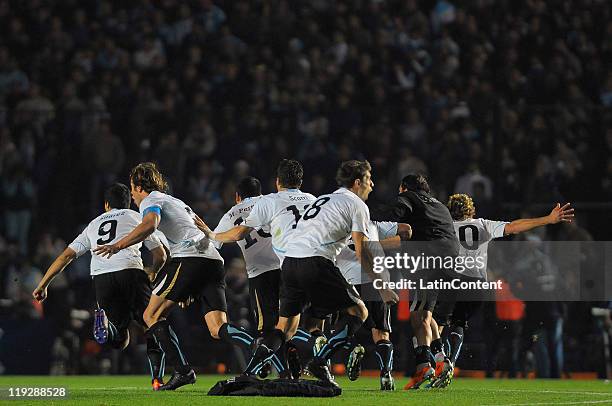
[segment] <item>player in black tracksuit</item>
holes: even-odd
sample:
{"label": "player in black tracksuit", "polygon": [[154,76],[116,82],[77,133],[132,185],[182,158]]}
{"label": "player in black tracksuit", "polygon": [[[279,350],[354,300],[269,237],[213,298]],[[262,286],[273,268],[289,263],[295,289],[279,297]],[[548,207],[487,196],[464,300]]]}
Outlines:
{"label": "player in black tracksuit", "polygon": [[[399,188],[400,193],[393,202],[372,211],[372,218],[378,220],[393,221],[401,223],[408,223],[412,228],[412,241],[427,242],[412,244],[414,248],[418,247],[418,252],[409,252],[413,255],[418,255],[424,250],[426,255],[456,257],[459,251],[459,245],[454,231],[452,218],[447,207],[431,195],[429,186],[424,175],[412,174],[403,178]],[[412,300],[411,307],[411,324],[417,341],[416,354],[417,374],[406,388],[416,389],[424,383],[432,380],[434,376],[434,371],[430,364],[430,352],[437,353],[442,352],[442,342],[439,335],[437,323],[432,319],[432,314],[438,300],[438,291],[432,290],[417,290],[416,295]],[[437,279],[448,276],[440,269],[427,269],[419,271],[419,277],[428,280]]]}

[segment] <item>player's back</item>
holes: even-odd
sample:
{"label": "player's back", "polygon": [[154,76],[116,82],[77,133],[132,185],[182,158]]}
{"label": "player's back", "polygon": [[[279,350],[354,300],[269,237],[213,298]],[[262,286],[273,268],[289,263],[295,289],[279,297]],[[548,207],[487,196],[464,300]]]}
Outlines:
{"label": "player's back", "polygon": [[314,195],[303,192],[297,189],[289,189],[262,196],[252,209],[251,213],[245,220],[244,225],[257,229],[269,227],[272,246],[274,251],[281,260],[285,256],[286,246],[293,234],[302,215],[316,199]]}
{"label": "player's back", "polygon": [[287,246],[285,255],[289,257],[301,258],[319,256],[334,261],[339,252],[346,246],[352,231],[359,231],[368,234],[369,210],[367,206],[357,195],[345,188],[341,188],[330,194],[321,196],[303,213]]}
{"label": "player's back", "polygon": [[[243,254],[246,265],[248,277],[251,278],[273,269],[280,269],[280,264],[278,256],[273,252],[271,234],[268,232],[270,227],[265,227],[253,231],[244,239],[237,242]],[[256,202],[264,196],[256,196],[244,199],[227,211],[220,221],[214,231],[217,233],[227,231],[236,226],[242,224],[249,215]]]}
{"label": "player's back", "polygon": [[[114,244],[126,236],[141,222],[141,218],[138,212],[130,209],[113,209],[104,213],[92,220],[79,236],[69,245],[79,256],[89,250],[101,245]],[[142,269],[143,265],[140,252],[141,242],[118,252],[109,258],[103,257],[92,253],[91,264],[91,275],[96,275],[131,268]]]}
{"label": "player's back", "polygon": [[453,226],[458,240],[460,244],[459,251],[459,256],[467,257],[471,257],[475,259],[479,258],[474,269],[467,269],[461,273],[466,276],[481,278],[486,279],[486,266],[487,262],[488,246],[491,240],[495,238],[499,238],[504,236],[504,229],[507,222],[489,220],[480,218],[474,219],[473,218],[453,222]]}
{"label": "player's back", "polygon": [[[204,257],[214,259],[223,260],[218,252],[205,236],[197,227],[194,222],[195,214],[191,208],[181,200],[170,195],[158,191],[154,191],[144,198],[140,204],[140,211],[144,216],[150,211],[154,211],[158,213],[160,217],[158,228],[167,238],[169,245],[171,257]],[[201,244],[193,244],[194,241],[201,241]]]}

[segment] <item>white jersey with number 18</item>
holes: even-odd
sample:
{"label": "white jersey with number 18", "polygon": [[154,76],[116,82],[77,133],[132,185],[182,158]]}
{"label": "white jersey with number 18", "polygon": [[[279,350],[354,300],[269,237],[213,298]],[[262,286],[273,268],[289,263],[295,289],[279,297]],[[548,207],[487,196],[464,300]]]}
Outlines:
{"label": "white jersey with number 18", "polygon": [[[113,209],[93,219],[82,232],[69,246],[78,257],[100,245],[114,244],[130,233],[142,221],[139,213],[130,209]],[[144,269],[140,249],[142,244],[138,243],[120,251],[108,258],[97,255],[92,252],[90,271],[92,276],[128,269]],[[162,245],[158,233],[153,233],[144,242],[145,246],[151,250]]]}
{"label": "white jersey with number 18", "polygon": [[279,258],[281,263],[285,256],[286,246],[292,236],[298,222],[304,212],[316,199],[312,194],[305,193],[297,189],[288,189],[278,192],[262,196],[253,207],[249,216],[245,218],[244,225],[255,229],[265,228],[269,228],[272,237],[272,246],[274,251]]}
{"label": "white jersey with number 18", "polygon": [[489,242],[493,239],[503,237],[505,226],[509,222],[487,220],[480,218],[452,222],[460,245],[459,256],[474,258],[474,267],[465,267],[465,270],[461,272],[456,269],[457,272],[466,276],[483,279],[487,279],[487,254]]}
{"label": "white jersey with number 18", "polygon": [[[246,265],[247,274],[250,279],[270,270],[280,269],[280,264],[278,256],[273,252],[271,234],[262,228],[251,232],[246,238],[237,242],[243,254]],[[244,219],[248,217],[251,212],[253,207],[263,196],[257,196],[244,199],[239,203],[232,207],[222,218],[214,231],[216,233],[225,232],[240,224],[244,223]],[[223,243],[215,242],[215,247],[220,248]]]}
{"label": "white jersey with number 18", "polygon": [[320,256],[335,262],[336,257],[347,244],[353,231],[368,235],[368,228],[370,221],[369,207],[356,194],[345,188],[340,188],[331,194],[320,196],[303,214],[297,224],[295,231],[286,247],[285,256],[289,257],[300,258]]}

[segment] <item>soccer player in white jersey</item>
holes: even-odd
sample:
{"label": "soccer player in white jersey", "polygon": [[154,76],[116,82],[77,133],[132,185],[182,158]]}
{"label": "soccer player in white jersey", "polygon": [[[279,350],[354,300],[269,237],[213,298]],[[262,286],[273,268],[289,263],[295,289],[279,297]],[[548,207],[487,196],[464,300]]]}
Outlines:
{"label": "soccer player in white jersey", "polygon": [[[270,227],[267,223],[264,227],[248,228],[250,232],[245,235],[243,239],[237,241],[244,257],[249,283],[249,292],[251,307],[260,336],[274,329],[278,321],[279,309],[280,260],[273,250],[271,234],[264,230]],[[264,198],[261,194],[261,182],[255,177],[246,177],[238,183],[235,198],[236,205],[229,209],[222,218],[213,232],[217,235],[222,234],[244,223],[257,204]],[[284,353],[280,353],[272,359],[272,363],[282,378],[290,377],[284,358]],[[223,243],[216,241],[214,245],[220,248]]]}
{"label": "soccer player in white jersey", "polygon": [[[130,337],[128,328],[130,321],[134,320],[146,329],[143,314],[149,302],[151,289],[148,278],[144,271],[139,243],[109,259],[92,253],[90,271],[92,276],[96,298],[99,308],[95,311],[94,337],[99,344],[107,343],[114,348],[123,350],[128,346]],[[63,271],[73,260],[100,244],[116,242],[130,233],[140,222],[140,214],[130,209],[130,192],[127,186],[117,183],[106,190],[104,200],[104,213],[92,220],[79,236],[55,259],[34,291],[32,296],[41,303],[47,298],[47,289],[56,275]],[[164,353],[151,333],[147,331],[145,335],[153,388],[157,389],[161,384],[164,373]],[[156,235],[152,234],[144,240],[144,245],[152,252],[153,264],[146,270],[154,274],[162,267],[166,259],[165,249]]]}
{"label": "soccer player in white jersey", "polygon": [[201,297],[204,313],[204,319],[212,337],[248,349],[254,339],[247,332],[228,323],[223,260],[216,249],[194,223],[195,215],[190,207],[180,200],[163,192],[167,189],[167,184],[154,163],[146,162],[138,165],[132,169],[130,176],[132,198],[139,207],[143,221],[130,233],[120,240],[108,245],[101,245],[93,251],[99,255],[108,257],[142,241],[158,229],[166,236],[169,244],[171,259],[159,272],[154,283],[151,299],[144,315],[145,321],[165,352],[176,361],[174,373],[168,383],[161,386],[159,390],[173,390],[186,384],[195,383],[196,377],[180,348],[178,339],[166,318],[170,311],[180,302],[186,301],[191,297]]}
{"label": "soccer player in white jersey", "polygon": [[[201,230],[208,234],[209,239],[221,242],[231,242],[243,240],[257,230],[266,229],[270,231],[272,248],[276,254],[278,259],[276,263],[279,268],[282,263],[288,242],[297,225],[299,220],[309,205],[317,199],[313,195],[299,190],[303,177],[303,167],[297,160],[284,159],[278,164],[276,182],[277,192],[265,195],[258,199],[244,218],[243,222],[224,232],[212,232],[201,219],[196,219],[196,223]],[[256,373],[262,365],[250,363],[245,370],[246,375]],[[276,355],[277,361],[284,365],[285,353],[284,348],[280,348]],[[274,285],[270,284],[266,289],[271,296],[273,290],[278,292],[280,280],[276,280]],[[277,319],[273,324],[265,326],[264,336],[272,334],[276,325]],[[277,294],[266,299],[276,298],[276,310],[275,317],[278,317],[278,293]],[[292,374],[296,379],[300,369],[294,366]],[[273,283],[273,279],[268,279],[266,283]],[[302,331],[303,336],[308,334]],[[272,321],[272,317],[268,318]]]}
{"label": "soccer player in white jersey", "polygon": [[[364,327],[371,329],[372,338],[376,346],[376,355],[380,370],[380,383],[381,390],[394,390],[395,386],[391,372],[393,368],[393,344],[390,340],[391,325],[390,318],[390,306],[379,298],[373,299],[377,294],[368,275],[362,272],[362,267],[356,255],[354,242],[350,239],[348,245],[336,256],[336,264],[347,281],[352,285],[356,287],[364,302],[368,311],[368,317],[364,323]],[[383,222],[371,221],[368,229],[369,233],[367,237],[371,241],[380,241],[384,243],[410,239],[412,230],[408,224],[393,222]],[[347,373],[350,380],[357,380],[361,367],[360,363],[365,353],[363,346],[357,345],[352,350],[347,363]],[[372,255],[376,257],[383,257],[385,253],[382,246],[371,247]]]}
{"label": "soccer player in white jersey", "polygon": [[[306,210],[297,222],[296,228],[285,248],[285,256],[281,268],[280,319],[274,334],[266,336],[255,352],[255,358],[262,361],[271,356],[297,329],[301,312],[305,304],[310,303],[315,314],[329,314],[343,310],[344,313],[332,329],[332,335],[326,343],[316,351],[313,359],[308,366],[309,372],[319,379],[335,385],[326,362],[339,348],[343,347],[367,318],[368,312],[355,289],[346,281],[334,263],[337,255],[346,245],[351,235],[355,244],[357,257],[362,261],[362,242],[368,239],[369,211],[364,201],[372,190],[371,167],[367,161],[347,161],[340,166],[336,178],[340,188],[334,193],[321,196]],[[397,302],[397,296],[392,290],[380,290],[381,295],[386,302]],[[371,270],[371,264],[365,268]]]}
{"label": "soccer player in white jersey", "polygon": [[[538,227],[561,222],[570,222],[574,216],[574,210],[568,202],[562,206],[558,203],[548,215],[543,217],[518,219],[511,222],[501,221],[494,221],[481,218],[474,218],[476,211],[471,197],[466,194],[455,194],[450,196],[447,205],[453,219],[453,223],[457,237],[460,243],[459,256],[481,257],[482,261],[475,261],[476,266],[472,268],[466,268],[464,272],[460,272],[463,277],[475,280],[487,280],[486,264],[488,245],[491,240],[509,235],[528,231]],[[443,371],[436,376],[432,386],[437,387],[445,387],[451,382],[453,369],[460,352],[464,336],[464,330],[467,329],[469,318],[481,307],[482,301],[459,301],[455,304],[450,320],[441,320],[442,324],[438,323],[442,327],[446,324],[449,328],[448,335],[451,348],[449,358],[442,367],[437,366],[436,370]]]}

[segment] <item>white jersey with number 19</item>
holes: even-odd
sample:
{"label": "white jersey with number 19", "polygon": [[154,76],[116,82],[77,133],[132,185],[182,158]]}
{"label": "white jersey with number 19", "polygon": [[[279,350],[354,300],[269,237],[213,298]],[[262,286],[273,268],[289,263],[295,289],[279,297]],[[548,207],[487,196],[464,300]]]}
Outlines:
{"label": "white jersey with number 19", "polygon": [[191,208],[181,200],[167,194],[157,191],[153,191],[140,202],[140,212],[143,217],[150,212],[156,213],[160,218],[158,229],[165,235],[169,244],[170,253],[171,257],[202,257],[224,261],[217,250],[197,227],[194,222],[195,215]]}
{"label": "white jersey with number 19", "polygon": [[[114,244],[130,233],[142,221],[139,213],[130,209],[113,209],[95,218],[69,246],[74,251],[78,257],[100,245]],[[90,272],[92,276],[128,269],[144,269],[140,249],[142,244],[138,243],[118,252],[109,258],[103,257],[92,253]],[[153,233],[144,242],[145,246],[151,250],[162,245],[158,233]]]}
{"label": "white jersey with number 19", "polygon": [[279,258],[281,263],[285,256],[285,248],[301,216],[305,211],[316,199],[312,194],[305,193],[297,189],[289,189],[278,192],[262,196],[253,207],[250,214],[245,220],[243,225],[256,229],[264,228],[269,228],[272,237],[272,246],[274,251]]}
{"label": "white jersey with number 19", "polygon": [[[272,245],[271,234],[262,228],[253,231],[242,240],[237,242],[243,254],[246,265],[248,278],[252,278],[270,270],[280,269],[280,264],[278,256],[273,252]],[[218,233],[227,231],[238,225],[244,223],[244,219],[248,217],[254,206],[263,196],[244,198],[242,201],[231,208],[222,218],[213,232]],[[220,248],[223,243],[215,242],[215,247]]]}
{"label": "white jersey with number 19", "polygon": [[489,242],[493,239],[503,237],[505,226],[509,222],[487,220],[480,218],[452,222],[460,245],[459,256],[474,258],[474,267],[465,267],[465,270],[461,272],[457,271],[465,276],[487,280],[487,254]]}

